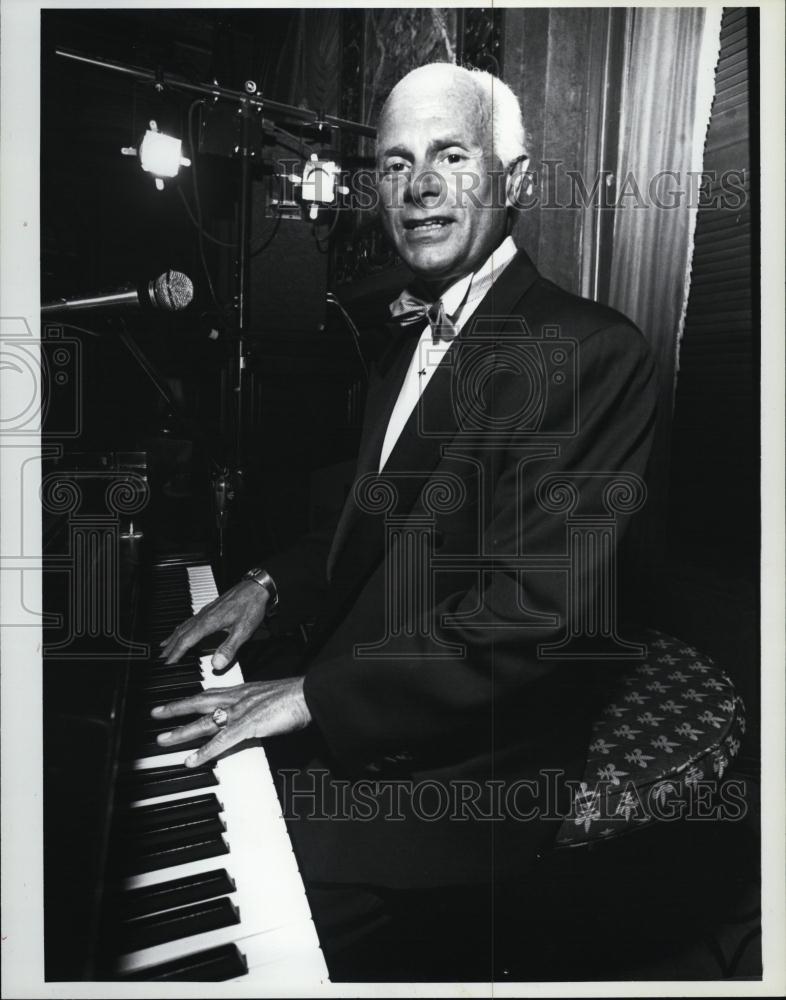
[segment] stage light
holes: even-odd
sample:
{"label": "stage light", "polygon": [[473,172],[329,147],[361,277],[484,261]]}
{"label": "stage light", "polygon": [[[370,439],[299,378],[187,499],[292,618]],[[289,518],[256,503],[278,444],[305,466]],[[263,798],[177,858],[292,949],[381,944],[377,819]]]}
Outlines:
{"label": "stage light", "polygon": [[347,195],[350,189],[345,186],[337,186],[336,181],[341,173],[341,167],[334,161],[320,159],[315,152],[304,165],[302,176],[295,174],[278,174],[300,188],[300,198],[304,207],[308,205],[308,216],[313,222],[317,219],[320,207],[327,207],[335,203],[337,194]]}
{"label": "stage light", "polygon": [[138,149],[131,147],[123,147],[121,151],[124,155],[138,155],[143,170],[154,176],[156,187],[160,192],[164,187],[164,179],[176,176],[181,166],[190,166],[191,160],[182,155],[182,141],[159,131],[156,121],[151,120],[149,129],[145,132]]}

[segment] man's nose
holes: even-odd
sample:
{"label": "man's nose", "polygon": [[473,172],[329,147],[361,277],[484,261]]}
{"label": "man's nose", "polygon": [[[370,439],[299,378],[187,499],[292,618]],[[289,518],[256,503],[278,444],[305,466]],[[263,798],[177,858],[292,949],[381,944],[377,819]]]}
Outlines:
{"label": "man's nose", "polygon": [[445,200],[446,185],[443,177],[432,166],[425,164],[418,168],[416,164],[410,176],[405,195],[406,199],[419,207],[433,207]]}

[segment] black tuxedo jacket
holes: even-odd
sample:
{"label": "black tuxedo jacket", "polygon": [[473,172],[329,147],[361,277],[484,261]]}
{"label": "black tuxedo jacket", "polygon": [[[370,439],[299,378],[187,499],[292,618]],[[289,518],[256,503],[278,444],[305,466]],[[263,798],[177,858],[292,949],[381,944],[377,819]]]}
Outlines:
{"label": "black tuxedo jacket", "polygon": [[[300,620],[317,610],[317,627],[306,665],[304,693],[315,724],[301,762],[349,781],[362,790],[365,805],[346,818],[320,818],[347,811],[346,787],[342,805],[313,773],[289,777],[289,790],[314,787],[320,806],[298,799],[300,816],[289,825],[306,878],[408,887],[484,881],[524,871],[557,830],[556,816],[569,800],[565,780],[581,776],[604,660],[561,660],[543,651],[592,608],[606,585],[615,539],[567,573],[571,519],[607,519],[611,480],[624,492],[644,473],[654,425],[656,386],[651,354],[639,330],[615,311],[569,294],[540,277],[525,253],[519,251],[466,324],[430,381],[381,473],[377,473],[382,440],[416,342],[394,332],[371,380],[354,490],[332,539],[315,537],[266,564],[279,586],[281,617]],[[514,787],[522,792],[496,810],[491,801]],[[625,515],[614,514],[617,543],[625,531]],[[392,786],[399,791],[398,805],[390,810]]]}

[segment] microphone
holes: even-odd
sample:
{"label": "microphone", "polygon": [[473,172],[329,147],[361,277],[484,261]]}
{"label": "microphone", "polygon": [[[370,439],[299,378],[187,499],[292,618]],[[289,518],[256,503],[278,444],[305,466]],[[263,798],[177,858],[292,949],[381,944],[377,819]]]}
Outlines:
{"label": "microphone", "polygon": [[128,307],[141,308],[150,307],[168,312],[180,311],[188,306],[193,298],[193,284],[186,275],[178,271],[169,270],[148,282],[136,287],[124,287],[115,292],[79,298],[64,298],[43,304],[40,312],[44,315],[52,313],[98,309],[113,309],[117,307]]}

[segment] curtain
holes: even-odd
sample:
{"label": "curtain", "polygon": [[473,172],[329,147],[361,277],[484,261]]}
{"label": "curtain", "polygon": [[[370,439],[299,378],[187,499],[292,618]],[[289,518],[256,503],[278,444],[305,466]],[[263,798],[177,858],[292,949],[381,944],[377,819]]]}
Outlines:
{"label": "curtain", "polygon": [[[629,67],[623,91],[621,134],[617,173],[617,199],[611,267],[610,304],[632,318],[645,333],[658,354],[663,376],[664,397],[672,398],[677,348],[686,307],[697,205],[689,174],[701,172],[704,146],[714,90],[714,74],[719,48],[721,9],[694,8],[638,8],[633,11],[627,63]],[[673,190],[679,191],[682,204],[671,208]],[[675,176],[665,176],[654,184],[653,179],[664,171],[673,171]]]}
{"label": "curtain", "polygon": [[645,530],[649,552],[663,552],[669,459],[669,437],[679,342],[686,309],[698,198],[693,177],[702,171],[703,151],[714,91],[714,75],[719,49],[721,8],[637,8],[632,10],[628,36],[617,170],[616,204],[608,301],[640,326],[656,354],[660,375],[660,413],[651,466],[649,498],[649,522]]}

